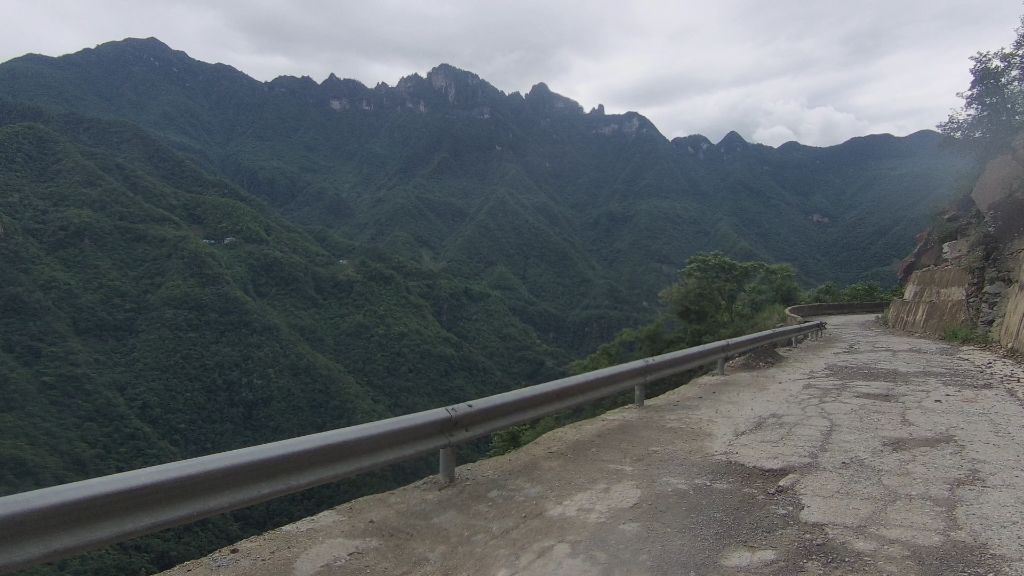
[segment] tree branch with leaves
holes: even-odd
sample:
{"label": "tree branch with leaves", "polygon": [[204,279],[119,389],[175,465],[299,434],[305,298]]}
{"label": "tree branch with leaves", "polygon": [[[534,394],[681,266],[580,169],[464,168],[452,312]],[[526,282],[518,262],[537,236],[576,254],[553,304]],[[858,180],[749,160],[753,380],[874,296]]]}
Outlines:
{"label": "tree branch with leaves", "polygon": [[960,147],[980,160],[987,160],[999,155],[1010,149],[1014,142],[1024,130],[1024,16],[1021,25],[1015,30],[1017,35],[1011,47],[985,52],[979,52],[970,58],[973,63],[971,68],[972,80],[968,90],[957,94],[964,102],[964,107],[952,112],[947,120],[937,125],[940,132],[947,136]]}

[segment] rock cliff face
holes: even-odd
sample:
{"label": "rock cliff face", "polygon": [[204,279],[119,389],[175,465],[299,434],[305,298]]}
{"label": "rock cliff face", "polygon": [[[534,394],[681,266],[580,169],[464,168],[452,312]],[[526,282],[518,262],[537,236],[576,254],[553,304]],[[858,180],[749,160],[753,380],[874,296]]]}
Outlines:
{"label": "rock cliff face", "polygon": [[950,326],[971,325],[1005,347],[1024,350],[1024,140],[1011,152],[988,163],[969,196],[965,196],[941,213],[939,223],[920,235],[918,247],[900,266],[901,281],[905,283],[905,297],[894,301],[890,311],[890,322],[896,328],[916,332],[940,334]]}
{"label": "rock cliff face", "polygon": [[980,210],[984,213],[988,230],[999,248],[986,271],[986,285],[983,290],[983,296],[996,301],[995,316],[991,329],[991,338],[1007,347],[1024,350],[1024,143],[1020,143],[1011,153],[990,162],[971,195]]}
{"label": "rock cliff face", "polygon": [[1015,257],[1015,264],[1016,276],[1014,284],[1007,289],[1002,299],[1003,312],[993,328],[993,338],[1000,342],[1003,346],[1011,347],[1019,351],[1024,351],[1024,286],[1024,267],[1021,263],[1023,259],[1019,251]]}
{"label": "rock cliff face", "polygon": [[964,324],[968,319],[967,294],[971,278],[957,266],[947,265],[917,271],[913,273],[905,288],[904,298],[895,300],[890,307],[890,322],[892,326],[905,331],[936,334],[941,334],[947,326]]}

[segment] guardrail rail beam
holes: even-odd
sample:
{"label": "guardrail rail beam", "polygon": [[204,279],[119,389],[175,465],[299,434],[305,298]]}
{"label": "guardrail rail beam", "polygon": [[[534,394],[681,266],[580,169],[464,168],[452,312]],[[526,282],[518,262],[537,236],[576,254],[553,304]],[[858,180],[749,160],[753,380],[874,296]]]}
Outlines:
{"label": "guardrail rail beam", "polygon": [[614,366],[460,404],[306,436],[2,497],[0,501],[0,575],[248,506],[438,451],[440,481],[449,483],[455,480],[456,445],[632,389],[637,407],[644,406],[647,383],[716,362],[721,374],[727,357],[824,329],[824,322],[810,322],[720,341]]}

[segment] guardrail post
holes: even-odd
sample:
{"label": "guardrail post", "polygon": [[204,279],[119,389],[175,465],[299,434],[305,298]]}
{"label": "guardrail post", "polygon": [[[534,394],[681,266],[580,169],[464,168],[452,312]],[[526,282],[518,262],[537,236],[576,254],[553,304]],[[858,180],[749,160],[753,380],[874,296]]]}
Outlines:
{"label": "guardrail post", "polygon": [[644,382],[639,384],[635,385],[634,391],[635,403],[636,407],[641,408],[644,406],[645,398],[645,386]]}
{"label": "guardrail post", "polygon": [[440,450],[439,478],[442,483],[447,484],[453,483],[455,479],[456,457],[456,446],[450,446]]}
{"label": "guardrail post", "polygon": [[725,357],[723,357],[718,359],[717,366],[717,373],[720,377],[725,374]]}
{"label": "guardrail post", "polygon": [[796,348],[798,344],[798,337],[794,336],[793,338],[792,336],[791,346],[794,348]]}

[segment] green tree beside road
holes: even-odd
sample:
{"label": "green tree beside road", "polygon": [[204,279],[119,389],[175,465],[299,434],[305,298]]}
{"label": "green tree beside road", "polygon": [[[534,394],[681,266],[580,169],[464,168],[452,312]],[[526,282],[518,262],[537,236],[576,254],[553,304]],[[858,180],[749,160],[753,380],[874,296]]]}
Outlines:
{"label": "green tree beside road", "polygon": [[973,64],[970,70],[972,79],[969,89],[957,95],[966,101],[961,109],[953,111],[947,120],[938,125],[939,131],[950,137],[969,153],[984,161],[992,158],[1007,150],[1024,129],[1024,16],[1021,25],[1016,30],[1017,36],[1009,48],[1001,48],[995,51],[979,52],[970,58]]}

